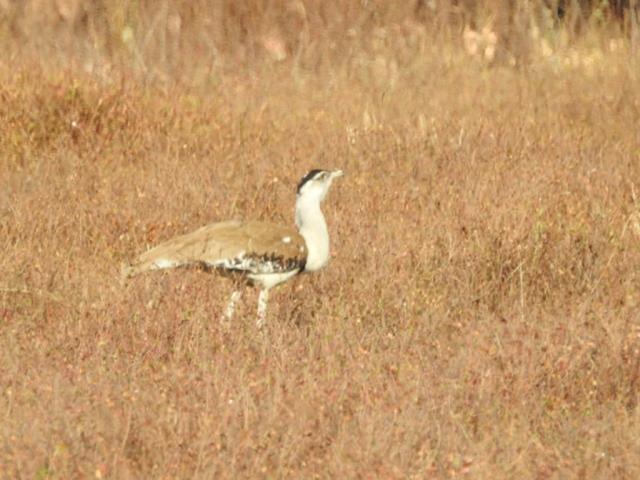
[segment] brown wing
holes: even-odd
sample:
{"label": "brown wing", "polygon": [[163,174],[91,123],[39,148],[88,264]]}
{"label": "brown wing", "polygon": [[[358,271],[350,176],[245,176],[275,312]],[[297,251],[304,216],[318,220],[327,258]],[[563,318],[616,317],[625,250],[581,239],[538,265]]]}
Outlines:
{"label": "brown wing", "polygon": [[269,273],[303,269],[307,254],[306,246],[303,238],[294,228],[255,221],[246,222],[238,221],[228,221],[208,225],[190,233],[175,238],[161,244],[139,256],[133,263],[123,269],[123,275],[129,276],[148,270],[167,268],[197,264],[205,265],[209,267],[236,270],[244,270],[251,273]]}

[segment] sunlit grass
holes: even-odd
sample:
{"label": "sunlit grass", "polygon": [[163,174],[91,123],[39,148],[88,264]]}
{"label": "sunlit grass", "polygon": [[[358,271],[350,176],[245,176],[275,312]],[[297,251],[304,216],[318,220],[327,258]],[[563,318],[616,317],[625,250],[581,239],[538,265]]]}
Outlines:
{"label": "sunlit grass", "polygon": [[[466,44],[464,14],[449,25],[403,6],[369,11],[356,1],[321,12],[312,4],[266,9],[264,2],[243,3],[231,14],[226,3],[226,29],[214,30],[214,7],[190,13],[188,2],[165,3],[151,13],[144,2],[114,2],[98,13],[82,2],[63,3],[71,10],[52,14],[52,5],[29,2],[31,7],[2,25],[10,40],[0,70],[0,428],[0,472],[11,478],[356,478],[425,478],[638,477],[638,422],[640,239],[639,91],[633,60],[633,40],[622,28],[594,28],[581,34],[539,19],[510,39],[501,18],[483,13],[466,28],[496,39],[493,52]],[[296,181],[312,167],[341,168],[347,173],[324,204],[332,239],[333,261],[319,274],[304,276],[273,291],[266,330],[255,330],[255,291],[245,294],[230,328],[217,322],[232,287],[223,279],[196,272],[170,272],[138,277],[125,286],[119,283],[119,264],[150,245],[210,222],[237,217],[292,222]],[[72,21],[74,4],[87,9],[85,20]],[[58,53],[48,52],[46,43],[57,42]]]}

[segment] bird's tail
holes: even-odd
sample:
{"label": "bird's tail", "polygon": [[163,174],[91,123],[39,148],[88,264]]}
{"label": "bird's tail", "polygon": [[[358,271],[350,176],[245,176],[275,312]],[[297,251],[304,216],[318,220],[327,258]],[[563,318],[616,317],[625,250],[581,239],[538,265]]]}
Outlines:
{"label": "bird's tail", "polygon": [[123,283],[128,279],[134,276],[147,271],[159,270],[178,267],[184,265],[185,262],[170,258],[157,258],[154,256],[148,257],[150,256],[146,254],[136,259],[133,263],[125,262],[121,263],[121,283]]}

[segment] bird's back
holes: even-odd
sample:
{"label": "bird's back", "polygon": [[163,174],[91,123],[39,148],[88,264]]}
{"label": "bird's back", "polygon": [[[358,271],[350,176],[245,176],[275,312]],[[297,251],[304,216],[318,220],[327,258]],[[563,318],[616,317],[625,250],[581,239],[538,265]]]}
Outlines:
{"label": "bird's back", "polygon": [[142,254],[133,263],[123,268],[123,276],[128,277],[145,271],[191,265],[203,265],[209,267],[245,271],[249,273],[275,273],[304,268],[307,252],[305,241],[295,228],[262,222],[233,220],[208,225],[187,234],[176,237],[161,244]]}

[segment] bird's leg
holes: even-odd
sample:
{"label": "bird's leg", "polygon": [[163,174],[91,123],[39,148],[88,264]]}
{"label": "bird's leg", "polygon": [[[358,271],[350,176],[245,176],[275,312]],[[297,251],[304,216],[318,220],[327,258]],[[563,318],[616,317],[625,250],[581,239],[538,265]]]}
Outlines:
{"label": "bird's leg", "polygon": [[258,318],[257,323],[257,327],[260,328],[264,325],[266,318],[267,304],[269,293],[269,289],[262,289],[259,294],[258,303],[258,313],[257,311]]}
{"label": "bird's leg", "polygon": [[224,316],[227,321],[230,321],[234,313],[236,304],[238,300],[239,300],[241,296],[241,291],[237,290],[232,293],[232,294],[229,302],[226,308]]}

